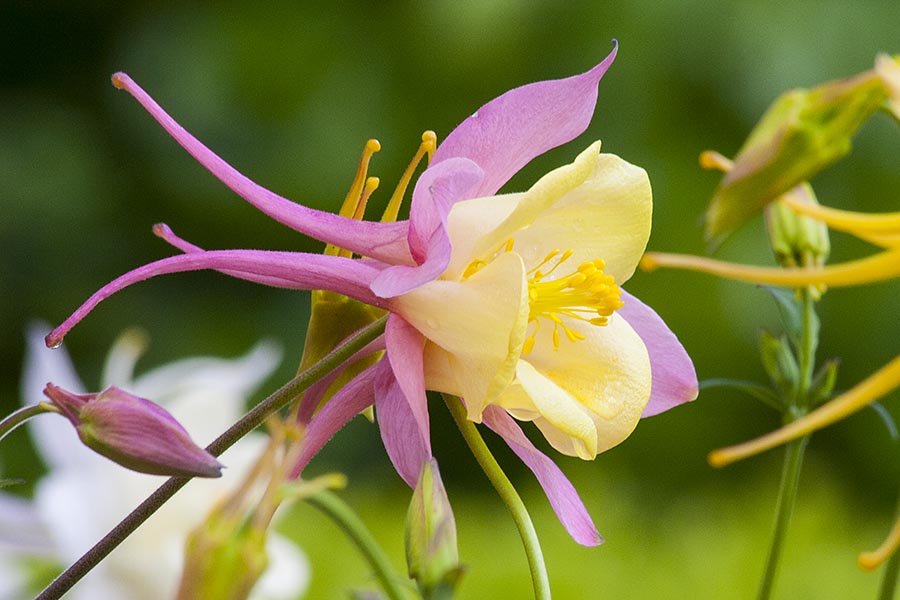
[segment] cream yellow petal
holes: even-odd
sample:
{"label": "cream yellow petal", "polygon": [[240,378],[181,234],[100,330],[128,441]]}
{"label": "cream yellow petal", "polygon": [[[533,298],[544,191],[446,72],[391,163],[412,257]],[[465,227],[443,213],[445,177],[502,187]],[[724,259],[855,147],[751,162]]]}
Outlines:
{"label": "cream yellow petal", "polygon": [[[445,354],[433,350],[426,351],[426,359],[432,357],[432,363],[426,366],[426,384],[429,389],[449,388],[454,380],[456,389],[446,390],[465,397],[470,419],[480,423],[483,408],[509,385],[515,374],[515,366],[524,342],[528,313],[527,283],[521,258],[516,253],[504,253],[465,281],[433,281],[395,299],[392,308],[425,336],[431,344],[438,346]],[[435,381],[429,381],[428,373],[433,373]]]}
{"label": "cream yellow petal", "polygon": [[474,257],[485,259],[490,257],[520,230],[534,223],[543,212],[560,200],[568,193],[584,183],[595,171],[596,164],[600,155],[600,143],[598,140],[578,155],[573,163],[558,168],[546,174],[539,180],[520,198],[512,212],[495,228],[485,234],[476,243],[473,250]]}
{"label": "cream yellow petal", "polygon": [[[584,262],[600,258],[606,263],[605,272],[613,276],[619,285],[630,278],[639,262],[650,235],[652,215],[652,195],[649,179],[645,171],[612,154],[600,154],[595,161],[593,173],[582,183],[568,192],[557,202],[543,211],[539,219],[514,235],[515,251],[521,254],[526,265],[530,267],[539,263],[551,249],[574,250],[568,263],[573,269]],[[561,272],[571,271],[561,267]]]}
{"label": "cream yellow petal", "polygon": [[564,437],[571,439],[575,455],[586,460],[593,459],[597,453],[597,430],[587,409],[572,394],[538,371],[528,361],[520,360],[516,368],[516,382],[531,401],[536,412],[554,429]]}
{"label": "cream yellow petal", "polygon": [[495,229],[511,214],[525,194],[516,193],[489,197],[472,199],[455,203],[448,217],[448,231],[452,246],[451,262],[441,278],[446,279],[460,279],[464,271],[473,260],[477,258],[474,254],[474,246],[479,239]]}
{"label": "cream yellow petal", "polygon": [[571,342],[563,336],[558,350],[554,349],[551,338],[553,329],[548,323],[541,326],[533,352],[524,358],[539,372],[572,395],[589,411],[597,431],[597,453],[601,452],[621,442],[633,431],[650,397],[651,389],[651,371],[648,353],[643,341],[625,320],[614,313],[607,326],[596,326],[577,321],[566,321],[567,326],[585,336],[583,341]]}

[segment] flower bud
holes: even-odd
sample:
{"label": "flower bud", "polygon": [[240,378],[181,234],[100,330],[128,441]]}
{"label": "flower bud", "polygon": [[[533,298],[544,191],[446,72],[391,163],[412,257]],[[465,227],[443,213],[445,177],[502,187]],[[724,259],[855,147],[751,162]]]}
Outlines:
{"label": "flower bud", "polygon": [[884,77],[872,70],[853,77],[826,83],[810,90],[798,89],[786,92],[770,106],[735,157],[732,169],[724,175],[706,212],[706,238],[717,243],[769,202],[787,192],[802,182],[811,180],[818,172],[850,152],[852,136],[863,122],[883,105],[889,94]]}
{"label": "flower bud", "polygon": [[96,452],[131,470],[155,475],[179,476],[220,477],[222,465],[212,455],[194,443],[187,432],[167,411],[150,401],[130,394],[117,387],[110,387],[98,394],[75,394],[48,383],[43,392],[74,426],[82,442]]}
{"label": "flower bud", "polygon": [[405,541],[407,562],[410,577],[416,580],[423,597],[430,598],[450,597],[461,574],[459,564],[455,523],[448,497],[442,483],[436,461],[432,459],[424,464],[407,514]]}
{"label": "flower bud", "polygon": [[186,557],[177,599],[184,600],[203,598],[213,598],[217,600],[243,600],[247,598],[255,584],[268,566],[268,557],[265,546],[266,530],[252,525],[249,521],[220,508],[213,511],[203,523],[189,535],[186,544]]}
{"label": "flower bud", "polygon": [[[820,221],[804,215],[800,215],[778,200],[767,205],[765,214],[767,229],[771,245],[778,263],[784,267],[816,267],[824,265],[830,252],[830,240],[827,225]],[[794,200],[807,204],[818,205],[817,200],[811,186],[807,183],[802,183],[787,193]]]}

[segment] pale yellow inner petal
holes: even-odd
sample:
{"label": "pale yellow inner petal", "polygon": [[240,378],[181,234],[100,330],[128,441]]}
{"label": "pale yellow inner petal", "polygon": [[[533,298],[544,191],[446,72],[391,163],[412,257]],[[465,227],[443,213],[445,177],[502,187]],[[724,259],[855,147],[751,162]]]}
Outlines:
{"label": "pale yellow inner petal", "polygon": [[556,248],[574,250],[569,262],[575,265],[601,258],[605,264],[604,271],[614,277],[616,283],[621,284],[630,278],[638,264],[650,235],[652,215],[652,192],[646,172],[614,155],[600,154],[594,164],[594,171],[582,184],[570,190],[556,203],[549,207],[533,223],[514,234],[515,251],[521,254],[526,265],[530,266],[539,262],[548,251]]}
{"label": "pale yellow inner petal", "polygon": [[482,409],[507,387],[514,377],[516,363],[524,343],[528,312],[527,286],[524,267],[519,256],[514,253],[504,253],[465,281],[433,281],[395,299],[393,309],[423,334],[443,352],[433,349],[426,351],[426,359],[432,362],[426,366],[426,387],[460,395],[465,398],[470,420],[480,422]]}

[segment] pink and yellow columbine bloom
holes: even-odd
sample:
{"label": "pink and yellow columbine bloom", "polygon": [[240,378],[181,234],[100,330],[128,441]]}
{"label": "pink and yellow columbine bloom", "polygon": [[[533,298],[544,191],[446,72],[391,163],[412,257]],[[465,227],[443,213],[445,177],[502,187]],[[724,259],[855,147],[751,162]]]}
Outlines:
{"label": "pink and yellow columbine bloom", "polygon": [[[514,173],[535,157],[585,131],[595,107],[598,82],[615,57],[615,50],[603,61],[582,75],[531,84],[509,91],[477,110],[440,143],[414,187],[409,221],[377,223],[313,210],[289,201],[248,180],[183,129],[126,74],[115,74],[114,84],[132,94],[189,153],[240,196],[278,221],[341,250],[323,255],[253,250],[202,251],[160,225],[156,232],[185,253],[132,270],[103,287],[48,337],[48,345],[59,344],[69,329],[108,296],[133,283],[165,273],[206,269],[277,287],[331,291],[390,312],[384,335],[363,352],[387,351],[379,361],[356,375],[318,411],[300,408],[301,420],[307,420],[303,452],[295,470],[298,475],[323,444],[354,415],[374,404],[384,445],[399,474],[413,487],[424,462],[431,458],[426,389],[462,396],[471,420],[484,423],[502,436],[539,479],[561,521],[576,541],[589,546],[602,541],[576,492],[557,466],[529,442],[514,419],[533,421],[557,450],[587,459],[627,438],[642,416],[650,416],[697,397],[697,383],[692,364],[679,342],[655,312],[619,288],[635,270],[650,233],[652,198],[646,172],[615,156],[601,153],[599,142],[590,145],[573,163],[550,172],[524,193],[495,195]],[[355,185],[362,205],[374,186],[365,184],[366,155]],[[312,393],[304,401],[317,403]]]}

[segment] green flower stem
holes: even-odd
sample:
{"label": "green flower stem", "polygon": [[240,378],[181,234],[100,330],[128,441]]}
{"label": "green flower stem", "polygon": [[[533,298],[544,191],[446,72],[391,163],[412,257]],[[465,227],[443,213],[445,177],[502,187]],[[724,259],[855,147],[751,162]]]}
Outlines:
{"label": "green flower stem", "polygon": [[[895,600],[898,577],[900,577],[900,552],[894,552],[888,560],[885,566],[877,599],[880,600]],[[898,502],[895,518],[900,518],[900,502]]]}
{"label": "green flower stem", "polygon": [[540,544],[533,524],[522,500],[488,448],[474,424],[468,420],[465,408],[460,399],[449,395],[444,395],[444,399],[467,444],[484,472],[509,510],[521,537],[527,558],[532,578],[535,600],[549,600],[551,596],[549,580]]}
{"label": "green flower stem", "polygon": [[0,421],[0,441],[8,434],[31,418],[43,413],[52,412],[59,412],[54,406],[48,403],[41,402],[35,405],[26,406],[12,413]]}
{"label": "green flower stem", "polygon": [[[786,446],[776,507],[776,516],[773,534],[757,598],[761,600],[768,600],[771,596],[779,563],[783,553],[785,539],[792,516],[799,485],[800,474],[805,450],[810,435],[792,441]],[[792,399],[785,416],[789,420],[794,420],[807,412],[809,407],[809,394],[814,372],[816,350],[818,345],[818,320],[815,314],[815,302],[812,294],[808,288],[799,290],[802,313],[802,330],[798,348],[799,378],[796,397]]]}
{"label": "green flower stem", "polygon": [[895,552],[890,558],[886,564],[878,595],[878,600],[894,600],[896,593],[897,582],[900,575],[900,552]]}
{"label": "green flower stem", "polygon": [[[360,331],[344,344],[334,350],[308,369],[302,372],[256,406],[206,448],[213,456],[218,456],[247,434],[263,423],[267,418],[287,405],[305,390],[384,332],[387,317],[385,316]],[[37,596],[35,600],[56,600],[70,589],[191,479],[174,477],[169,479],[70,567],[60,575]]]}
{"label": "green flower stem", "polygon": [[328,490],[322,490],[304,500],[319,509],[328,516],[347,534],[370,565],[388,596],[392,600],[406,600],[409,596],[404,593],[401,583],[403,579],[394,570],[389,560],[383,550],[360,518],[339,496]]}
{"label": "green flower stem", "polygon": [[800,474],[805,448],[809,438],[807,436],[790,442],[785,449],[785,454],[776,508],[776,516],[774,530],[763,576],[757,596],[758,600],[768,600],[771,596],[777,571],[784,545],[786,535],[791,519],[798,489]]}

